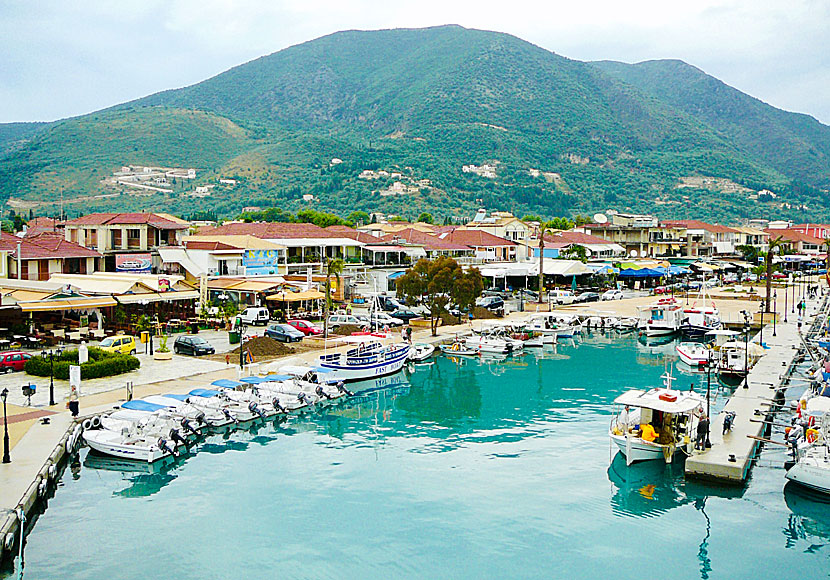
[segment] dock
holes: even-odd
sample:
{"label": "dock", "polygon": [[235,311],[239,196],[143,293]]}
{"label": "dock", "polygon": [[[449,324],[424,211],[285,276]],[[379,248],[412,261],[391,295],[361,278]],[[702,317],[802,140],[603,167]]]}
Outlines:
{"label": "dock", "polygon": [[[782,401],[793,364],[804,350],[798,333],[797,314],[791,314],[785,324],[780,316],[776,325],[766,324],[763,330],[763,341],[766,352],[750,370],[747,380],[747,387],[737,386],[721,413],[711,418],[710,434],[711,448],[704,451],[697,451],[685,461],[686,476],[742,485],[748,475],[760,441],[754,438],[763,437],[767,426],[763,421],[771,419],[772,408]],[[804,337],[816,332],[827,315],[827,309],[830,304],[830,295],[807,303],[807,313],[801,326]],[[727,411],[736,413],[731,432],[723,435],[723,420]],[[760,343],[760,335],[756,335],[752,342]]]}

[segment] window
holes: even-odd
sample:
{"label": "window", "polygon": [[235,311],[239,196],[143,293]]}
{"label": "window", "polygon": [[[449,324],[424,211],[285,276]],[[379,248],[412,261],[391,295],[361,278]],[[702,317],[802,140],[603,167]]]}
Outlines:
{"label": "window", "polygon": [[140,230],[138,229],[128,229],[127,231],[127,235],[128,239],[133,240],[140,239]]}

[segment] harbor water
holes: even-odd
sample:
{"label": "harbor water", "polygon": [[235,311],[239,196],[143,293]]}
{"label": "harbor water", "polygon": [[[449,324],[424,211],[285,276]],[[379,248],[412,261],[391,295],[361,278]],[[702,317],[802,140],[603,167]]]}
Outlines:
{"label": "harbor water", "polygon": [[[830,506],[810,494],[785,486],[782,449],[765,449],[745,487],[723,487],[684,480],[682,459],[668,465],[658,460],[630,466],[608,444],[613,399],[626,389],[659,386],[667,363],[674,368],[675,388],[706,389],[706,376],[679,368],[671,344],[644,345],[635,338],[595,336],[501,360],[439,358],[395,376],[354,386],[363,390],[348,403],[206,438],[188,455],[163,466],[132,465],[82,452],[78,463],[65,471],[58,490],[26,539],[25,578],[118,578],[124,580],[155,578],[601,578],[744,578],[827,577],[830,573]],[[725,394],[712,382],[713,411],[723,404]]]}

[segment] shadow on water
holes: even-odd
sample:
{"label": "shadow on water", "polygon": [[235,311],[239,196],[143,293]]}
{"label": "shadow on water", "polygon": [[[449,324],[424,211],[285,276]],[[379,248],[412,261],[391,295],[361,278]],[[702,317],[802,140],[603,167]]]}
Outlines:
{"label": "shadow on water", "polygon": [[803,550],[809,554],[820,550],[829,551],[828,543],[830,543],[830,498],[826,495],[809,490],[789,481],[784,488],[784,496],[785,502],[791,513],[788,518],[787,525],[782,531],[785,537],[785,544],[787,548],[796,548],[800,540],[810,544]]}

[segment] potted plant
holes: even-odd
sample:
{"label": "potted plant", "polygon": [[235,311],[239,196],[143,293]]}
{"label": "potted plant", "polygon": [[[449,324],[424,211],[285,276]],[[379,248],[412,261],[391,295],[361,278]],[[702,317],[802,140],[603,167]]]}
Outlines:
{"label": "potted plant", "polygon": [[168,337],[165,333],[160,336],[160,344],[155,351],[153,356],[154,360],[172,360],[172,354],[167,345]]}

